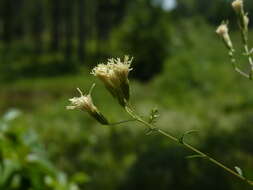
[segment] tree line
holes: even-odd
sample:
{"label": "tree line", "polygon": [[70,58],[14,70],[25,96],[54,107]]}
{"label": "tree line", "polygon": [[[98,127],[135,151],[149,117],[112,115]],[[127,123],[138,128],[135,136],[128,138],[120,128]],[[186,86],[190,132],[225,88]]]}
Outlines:
{"label": "tree line", "polygon": [[0,24],[1,22],[0,37],[5,47],[16,41],[32,41],[36,53],[41,53],[45,51],[58,52],[63,52],[66,57],[70,57],[74,52],[75,47],[78,54],[79,61],[83,61],[85,57],[85,45],[87,40],[92,39],[106,39],[112,27],[118,24],[121,20],[123,18],[127,1],[123,0],[118,1],[114,0],[2,0],[0,3]]}

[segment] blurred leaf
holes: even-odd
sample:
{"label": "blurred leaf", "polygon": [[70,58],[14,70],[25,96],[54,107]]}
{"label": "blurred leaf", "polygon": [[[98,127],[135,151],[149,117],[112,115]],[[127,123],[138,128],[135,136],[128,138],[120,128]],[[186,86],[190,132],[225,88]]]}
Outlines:
{"label": "blurred leaf", "polygon": [[242,172],[241,168],[240,168],[237,166],[234,167],[236,171],[239,175],[243,176],[243,172]]}
{"label": "blurred leaf", "polygon": [[7,111],[3,117],[3,120],[6,121],[11,121],[15,119],[21,115],[21,112],[17,109],[13,108],[11,109],[10,109]]}
{"label": "blurred leaf", "polygon": [[80,173],[76,173],[76,174],[72,176],[71,180],[76,183],[81,184],[85,183],[90,181],[90,178],[87,174],[79,172]]}

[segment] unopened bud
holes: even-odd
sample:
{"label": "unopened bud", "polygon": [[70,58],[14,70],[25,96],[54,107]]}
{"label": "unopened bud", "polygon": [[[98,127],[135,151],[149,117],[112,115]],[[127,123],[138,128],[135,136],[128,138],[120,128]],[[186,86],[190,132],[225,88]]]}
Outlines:
{"label": "unopened bud", "polygon": [[216,30],[216,32],[219,36],[223,37],[223,36],[228,34],[228,29],[227,24],[222,24],[219,26],[218,27]]}
{"label": "unopened bud", "polygon": [[68,100],[71,102],[71,105],[70,105],[65,108],[70,109],[78,109],[87,111],[89,114],[99,122],[104,125],[110,124],[109,123],[105,117],[104,117],[93,103],[91,95],[91,92],[94,86],[95,85],[93,85],[89,93],[90,94],[84,95],[83,94],[79,88],[77,90],[79,91],[80,95],[80,97],[75,97]]}
{"label": "unopened bud", "polygon": [[216,29],[216,32],[223,40],[227,48],[231,50],[233,49],[233,46],[229,35],[228,30],[227,24],[223,23]]}

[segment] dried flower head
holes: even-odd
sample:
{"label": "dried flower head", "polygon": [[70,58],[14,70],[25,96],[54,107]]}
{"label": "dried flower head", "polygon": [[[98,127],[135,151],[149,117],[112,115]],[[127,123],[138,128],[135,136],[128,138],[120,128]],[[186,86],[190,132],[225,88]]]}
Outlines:
{"label": "dried flower head", "polygon": [[126,55],[122,61],[119,57],[115,59],[113,58],[108,60],[107,64],[98,64],[98,66],[94,68],[93,69],[91,73],[92,74],[100,79],[108,90],[114,97],[118,99],[119,103],[123,106],[125,106],[126,102],[128,101],[130,96],[129,89],[129,84],[128,75],[131,70],[130,66],[133,59],[134,58],[130,58]]}
{"label": "dried flower head", "polygon": [[236,0],[232,2],[232,6],[236,13],[242,13],[243,11],[243,0]]}
{"label": "dried flower head", "polygon": [[106,118],[101,114],[97,108],[93,103],[91,95],[91,93],[95,85],[95,83],[91,88],[89,94],[85,95],[84,96],[82,92],[78,87],[77,89],[80,94],[80,97],[74,97],[68,100],[72,103],[70,104],[72,105],[66,106],[66,109],[71,109],[69,110],[78,109],[84,110],[86,111],[99,122],[102,124],[106,125],[109,124]]}
{"label": "dried flower head", "polygon": [[225,44],[228,49],[233,50],[233,46],[231,41],[230,38],[228,31],[229,31],[228,28],[227,23],[224,23],[224,22],[219,26],[218,27],[216,30],[216,33],[222,38]]}

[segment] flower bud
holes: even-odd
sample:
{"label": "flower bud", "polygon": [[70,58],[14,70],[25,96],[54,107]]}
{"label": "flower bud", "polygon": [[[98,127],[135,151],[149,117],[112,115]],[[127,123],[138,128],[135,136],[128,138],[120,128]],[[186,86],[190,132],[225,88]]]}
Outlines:
{"label": "flower bud", "polygon": [[243,25],[245,30],[247,31],[248,29],[249,22],[249,18],[246,13],[243,17]]}
{"label": "flower bud", "polygon": [[112,96],[116,98],[122,106],[125,106],[130,97],[129,82],[128,77],[129,71],[131,71],[130,65],[132,61],[132,57],[131,59],[127,56],[126,55],[122,61],[120,58],[114,59],[108,59],[108,60],[107,64],[100,64],[92,70],[91,74],[98,77],[104,84],[107,89],[112,95]]}
{"label": "flower bud", "polygon": [[94,85],[93,85],[88,95],[83,95],[83,94],[79,88],[76,89],[80,92],[80,97],[74,97],[68,100],[71,102],[71,105],[67,106],[66,109],[79,109],[87,111],[89,114],[99,122],[104,125],[110,124],[109,123],[105,117],[104,117],[93,103],[91,95],[91,92],[94,87]]}
{"label": "flower bud", "polygon": [[228,28],[226,24],[222,24],[219,26],[218,27],[216,30],[216,32],[219,36],[224,37],[222,36],[227,35],[228,31]]}
{"label": "flower bud", "polygon": [[236,0],[232,2],[232,6],[235,12],[239,14],[239,13],[243,13],[243,0]]}
{"label": "flower bud", "polygon": [[228,49],[233,50],[233,46],[231,41],[230,38],[228,31],[228,29],[227,24],[223,23],[216,29],[216,32],[223,40],[225,44]]}

